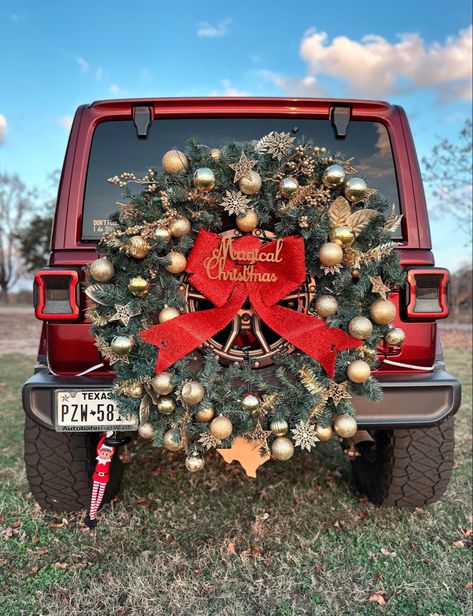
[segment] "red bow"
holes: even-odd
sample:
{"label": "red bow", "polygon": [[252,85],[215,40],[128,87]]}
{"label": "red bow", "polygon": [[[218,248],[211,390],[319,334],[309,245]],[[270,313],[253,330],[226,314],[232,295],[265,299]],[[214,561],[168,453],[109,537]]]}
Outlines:
{"label": "red bow", "polygon": [[329,375],[333,378],[337,351],[359,346],[363,343],[338,328],[332,328],[319,318],[277,305],[287,295],[301,286],[306,277],[303,237],[293,236],[263,244],[261,240],[251,234],[230,242],[216,234],[200,230],[188,259],[186,269],[189,274],[189,283],[217,307],[208,310],[185,314],[140,333],[143,340],[158,347],[159,352],[156,364],[156,373],[161,372],[221,330],[229,323],[248,297],[252,308],[269,327],[296,347],[318,361]]}

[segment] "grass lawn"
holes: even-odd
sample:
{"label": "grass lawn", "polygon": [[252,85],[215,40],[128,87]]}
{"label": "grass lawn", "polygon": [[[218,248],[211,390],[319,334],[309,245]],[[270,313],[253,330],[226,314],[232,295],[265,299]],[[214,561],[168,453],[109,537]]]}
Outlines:
{"label": "grass lawn", "polygon": [[41,512],[29,493],[22,461],[22,433],[21,384],[31,373],[33,359],[19,355],[4,356],[0,362],[0,380],[2,427],[0,434],[0,615],[112,615],[116,616],[152,614],[181,615],[334,615],[457,616],[471,613],[471,500],[471,378],[469,352],[447,347],[446,353],[449,370],[464,382],[464,402],[457,419],[456,469],[448,492],[440,503],[416,511],[375,508],[357,493],[348,464],[341,455],[336,442],[318,445],[316,455],[298,454],[290,462],[263,465],[256,480],[248,479],[236,465],[227,466],[220,457],[210,456],[203,472],[193,476],[185,470],[182,457],[139,445],[132,451],[121,499],[106,509],[95,533],[83,528],[81,515],[56,516]]}

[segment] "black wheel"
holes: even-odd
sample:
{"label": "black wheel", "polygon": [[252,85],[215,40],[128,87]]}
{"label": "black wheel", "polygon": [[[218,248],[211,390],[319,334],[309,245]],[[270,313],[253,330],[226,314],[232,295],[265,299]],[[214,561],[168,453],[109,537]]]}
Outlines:
{"label": "black wheel", "polygon": [[[61,512],[81,510],[89,506],[91,494],[91,477],[95,465],[96,447],[100,435],[93,433],[60,433],[52,431],[41,426],[26,416],[24,436],[25,453],[24,457],[28,481],[32,494],[41,507],[47,510]],[[103,503],[109,502],[119,491],[124,467],[117,454],[112,460],[110,477],[104,496]]]}
{"label": "black wheel", "polygon": [[386,506],[420,507],[439,500],[447,488],[454,462],[454,431],[453,416],[436,427],[386,431],[379,431],[372,434],[376,442],[359,447],[361,455],[352,461],[355,477],[361,489],[374,504]]}

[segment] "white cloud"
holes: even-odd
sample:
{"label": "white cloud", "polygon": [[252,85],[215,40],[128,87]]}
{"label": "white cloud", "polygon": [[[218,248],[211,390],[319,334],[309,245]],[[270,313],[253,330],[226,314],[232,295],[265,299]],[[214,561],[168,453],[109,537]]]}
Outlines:
{"label": "white cloud", "polygon": [[95,79],[98,83],[99,82],[103,79],[104,75],[104,72],[102,68],[101,67],[97,67],[95,71]]}
{"label": "white cloud", "polygon": [[268,81],[282,90],[290,96],[309,97],[323,97],[328,95],[324,87],[319,83],[314,75],[309,75],[303,78],[292,77],[282,75],[265,70],[262,70],[258,73],[263,80]]}
{"label": "white cloud", "polygon": [[338,79],[345,85],[347,94],[365,98],[380,97],[423,89],[433,89],[441,102],[451,102],[455,100],[470,100],[472,95],[472,26],[449,38],[443,43],[428,43],[418,34],[406,33],[399,36],[398,42],[392,43],[379,35],[370,34],[357,41],[345,36],[337,36],[330,41],[327,33],[312,29],[306,32],[300,44],[300,56],[307,62],[308,76],[302,79],[289,76],[274,75],[271,81],[289,94],[310,95],[312,90],[318,91],[317,80],[322,76]]}
{"label": "white cloud", "polygon": [[109,92],[112,94],[117,94],[121,92],[121,88],[116,84],[111,84],[109,87]]}
{"label": "white cloud", "polygon": [[89,71],[90,67],[89,63],[83,58],[81,57],[75,57],[76,61],[79,67],[79,71],[83,74],[87,73]]}
{"label": "white cloud", "polygon": [[198,26],[197,32],[197,36],[203,38],[221,38],[227,35],[229,31],[229,25],[231,24],[231,20],[224,20],[215,25],[211,24],[208,22],[200,22]]}
{"label": "white cloud", "polygon": [[228,79],[225,79],[220,82],[224,89],[214,89],[210,92],[210,96],[238,97],[249,96],[249,93],[238,89],[234,87]]}
{"label": "white cloud", "polygon": [[70,130],[72,125],[73,119],[73,117],[68,115],[63,115],[65,116],[60,117],[58,121],[59,124],[61,128],[68,131]]}
{"label": "white cloud", "polygon": [[7,122],[6,117],[2,114],[0,114],[0,145],[4,143],[6,141],[7,127]]}

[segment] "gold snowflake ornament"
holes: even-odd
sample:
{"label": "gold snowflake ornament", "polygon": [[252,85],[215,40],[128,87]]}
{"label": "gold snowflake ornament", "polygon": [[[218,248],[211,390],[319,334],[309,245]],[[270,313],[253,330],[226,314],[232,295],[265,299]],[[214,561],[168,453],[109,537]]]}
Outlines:
{"label": "gold snowflake ornament", "polygon": [[244,178],[251,179],[251,172],[253,167],[257,164],[257,160],[249,160],[246,156],[244,152],[241,152],[240,160],[236,163],[230,164],[229,167],[235,171],[234,180],[235,183],[239,181]]}
{"label": "gold snowflake ornament", "polygon": [[224,197],[221,202],[221,205],[225,211],[227,211],[230,215],[233,214],[237,215],[245,213],[248,208],[251,200],[239,191],[229,191],[227,190]]}
{"label": "gold snowflake ornament", "polygon": [[212,448],[214,448],[220,445],[222,441],[220,441],[213,436],[208,432],[204,432],[200,437],[198,441],[201,444],[208,450]]}
{"label": "gold snowflake ornament", "polygon": [[319,440],[316,435],[316,430],[315,426],[306,421],[301,420],[294,429],[291,430],[296,447],[297,446],[307,450],[311,452],[311,447],[315,446]]}
{"label": "gold snowflake ornament", "polygon": [[258,152],[265,152],[271,155],[275,159],[279,161],[289,152],[295,139],[288,133],[283,132],[279,133],[273,131],[260,139],[255,147]]}

